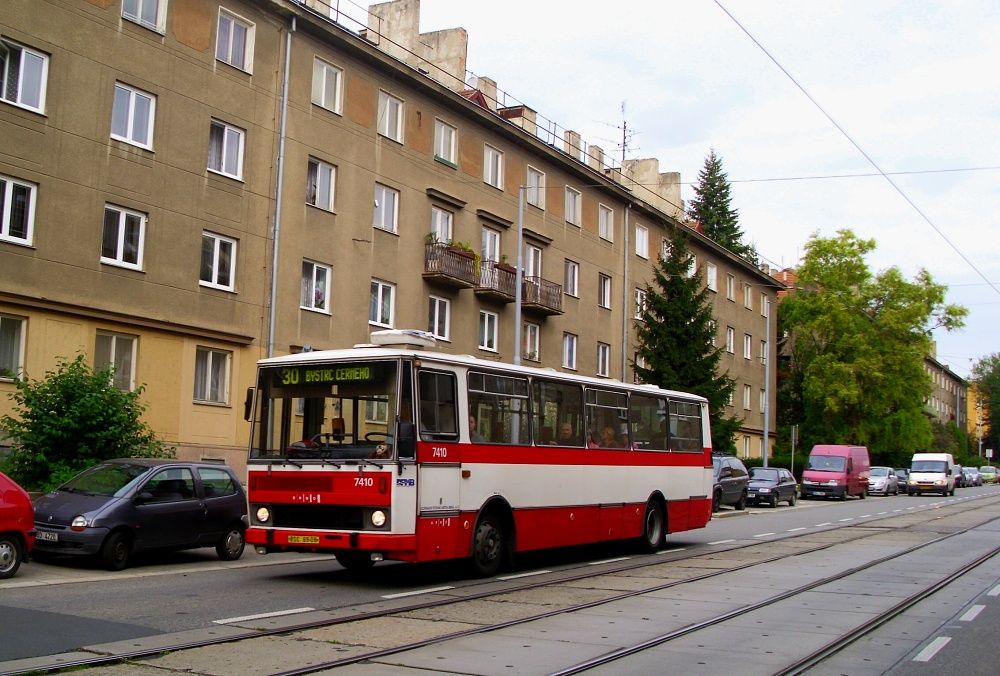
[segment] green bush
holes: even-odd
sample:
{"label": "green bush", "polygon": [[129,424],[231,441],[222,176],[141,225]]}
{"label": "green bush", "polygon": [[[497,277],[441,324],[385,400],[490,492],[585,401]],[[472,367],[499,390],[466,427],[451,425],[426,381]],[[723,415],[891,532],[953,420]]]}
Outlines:
{"label": "green bush", "polygon": [[3,471],[29,490],[49,490],[81,471],[103,460],[116,457],[172,457],[175,452],[158,441],[153,431],[140,417],[146,408],[140,401],[143,386],[129,393],[114,387],[110,370],[94,371],[79,354],[73,361],[61,361],[55,371],[47,372],[43,379],[35,381],[20,379],[15,381],[16,391],[10,394],[15,403],[15,414],[0,417],[0,428],[12,441],[11,453],[3,462]]}

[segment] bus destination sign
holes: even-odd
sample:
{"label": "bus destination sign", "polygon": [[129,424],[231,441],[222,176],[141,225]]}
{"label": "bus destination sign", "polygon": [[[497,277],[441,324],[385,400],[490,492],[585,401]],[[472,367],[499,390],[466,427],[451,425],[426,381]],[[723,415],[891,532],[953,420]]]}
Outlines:
{"label": "bus destination sign", "polygon": [[329,364],[323,365],[286,366],[277,371],[275,375],[281,386],[299,386],[323,384],[370,383],[380,380],[382,369],[380,364]]}

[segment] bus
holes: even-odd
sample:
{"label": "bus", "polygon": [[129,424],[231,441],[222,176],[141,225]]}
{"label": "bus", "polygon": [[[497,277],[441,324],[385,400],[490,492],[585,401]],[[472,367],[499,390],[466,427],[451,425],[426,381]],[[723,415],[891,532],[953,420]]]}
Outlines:
{"label": "bus", "polygon": [[712,453],[707,400],[691,394],[436,351],[433,336],[421,331],[390,330],[371,333],[372,343],[344,349],[305,352],[260,360],[256,387],[247,391],[246,414],[252,425],[247,477],[250,523],[245,540],[260,552],[331,552],[346,569],[364,569],[381,560],[420,562],[467,558],[480,576],[492,576],[518,552],[619,540],[635,540],[647,552],[663,547],[666,534],[704,527],[712,517]]}

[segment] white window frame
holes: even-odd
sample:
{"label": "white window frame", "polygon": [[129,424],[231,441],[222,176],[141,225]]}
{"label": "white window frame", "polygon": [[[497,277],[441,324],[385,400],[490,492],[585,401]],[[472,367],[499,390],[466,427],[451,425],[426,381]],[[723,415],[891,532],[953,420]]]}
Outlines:
{"label": "white window frame", "polygon": [[635,251],[636,255],[644,259],[648,259],[649,237],[649,230],[644,226],[640,225],[636,225],[635,234]]}
{"label": "white window frame", "polygon": [[762,388],[759,391],[759,409],[762,414],[766,410],[766,390]]}
{"label": "white window frame", "polygon": [[597,345],[597,368],[596,372],[599,377],[609,377],[610,369],[610,359],[611,347],[608,343],[598,342]]}
{"label": "white window frame", "polygon": [[599,273],[598,278],[598,306],[605,309],[611,309],[612,284],[611,277],[602,273]]}
{"label": "white window frame", "polygon": [[752,286],[749,284],[744,284],[744,307],[749,310],[753,310],[752,300],[753,302]]}
{"label": "white window frame", "polygon": [[441,340],[450,341],[451,300],[442,297],[431,295],[429,299],[428,322],[428,331],[438,339]]}
{"label": "white window frame", "polygon": [[[197,403],[228,404],[229,398],[229,381],[230,377],[232,353],[228,351],[202,346],[198,346],[196,350],[193,399]],[[213,392],[212,381],[217,374],[218,378],[218,386]],[[198,370],[202,370],[200,376]]]}
{"label": "white window frame", "polygon": [[333,212],[335,204],[337,167],[311,156],[308,161],[307,172],[306,203],[317,208]]}
{"label": "white window frame", "polygon": [[[101,370],[107,367],[113,367],[113,384],[119,389],[125,391],[132,391],[135,387],[135,374],[138,337],[133,335],[122,334],[114,332],[98,330],[96,334],[95,344],[94,363],[95,370]],[[107,341],[108,363],[102,363],[97,360],[102,349],[100,343],[103,338]],[[123,372],[118,369],[119,358],[124,356],[128,369]]]}
{"label": "white window frame", "polygon": [[[43,53],[7,39],[0,39],[0,47],[5,48],[7,54],[0,63],[0,101],[42,114],[45,110],[49,56]],[[21,54],[18,64],[16,77],[10,72],[11,64],[9,53],[17,49]],[[37,85],[26,92],[25,78],[28,73],[35,76],[31,83]],[[8,89],[10,84],[14,85],[15,92]]]}
{"label": "white window frame", "polygon": [[564,291],[568,296],[579,297],[579,271],[580,267],[578,262],[569,259],[565,259],[564,270]]}
{"label": "white window frame", "polygon": [[760,340],[760,352],[759,356],[760,364],[764,366],[767,362],[768,356],[768,345],[766,340]]}
{"label": "white window frame", "polygon": [[[210,126],[208,170],[214,173],[224,175],[237,180],[242,180],[242,173],[246,131],[217,119],[213,119]],[[220,144],[218,166],[213,166],[213,137],[218,138]],[[236,146],[234,159],[232,154],[234,142]],[[219,130],[218,134],[214,135],[213,130]],[[235,159],[235,167],[231,166]]]}
{"label": "white window frame", "polygon": [[769,299],[766,294],[763,290],[760,294],[760,313],[762,317],[768,317],[769,314],[768,309],[770,305]]}
{"label": "white window frame", "polygon": [[[143,266],[144,240],[147,220],[147,214],[111,204],[106,204],[102,232],[101,263],[137,270],[141,270]],[[126,260],[126,242],[131,227],[137,229],[137,240],[134,256],[135,260]],[[113,235],[114,243],[114,255],[108,256],[105,251],[105,243],[109,240],[109,235]],[[111,215],[115,216],[113,225],[109,220]],[[114,233],[109,233],[109,227],[114,229]]]}
{"label": "white window frame", "polygon": [[534,206],[540,209],[545,209],[545,173],[531,165],[527,165],[526,172],[526,177],[525,200],[527,204]]}
{"label": "white window frame", "polygon": [[394,328],[396,285],[373,277],[370,284],[369,324],[385,328]]}
{"label": "white window frame", "polygon": [[578,339],[577,335],[566,332],[563,335],[562,347],[562,367],[576,371],[577,367],[577,347]]}
{"label": "white window frame", "polygon": [[634,319],[642,321],[648,298],[646,290],[641,288],[635,288],[635,310]]}
{"label": "white window frame", "polygon": [[734,354],[735,348],[735,331],[734,327],[727,327],[726,340],[726,352],[730,354]]}
{"label": "white window frame", "polygon": [[565,203],[564,207],[565,213],[565,221],[578,227],[581,225],[582,197],[581,192],[567,185],[565,191]]}
{"label": "white window frame", "polygon": [[697,262],[697,256],[691,253],[689,261],[689,267],[687,271],[687,275],[689,278],[697,274],[698,267]]}
{"label": "white window frame", "polygon": [[718,288],[717,279],[717,266],[710,262],[706,264],[706,287],[713,292],[717,292]]}
{"label": "white window frame", "polygon": [[598,209],[598,234],[600,238],[610,242],[614,240],[614,213],[612,209],[603,204],[599,204]]}
{"label": "white window frame", "polygon": [[[112,110],[111,130],[110,134],[111,138],[152,151],[155,121],[156,96],[120,82],[116,82]],[[146,120],[144,126],[137,119],[137,108],[144,100],[148,107]],[[116,132],[116,120],[119,127]],[[120,127],[124,122],[124,130]],[[119,109],[124,106],[124,110]]]}
{"label": "white window frame", "polygon": [[750,334],[744,334],[743,347],[744,359],[748,360],[752,359],[752,338]]}
{"label": "white window frame", "polygon": [[479,349],[494,352],[498,352],[498,323],[499,317],[497,313],[480,309],[479,316],[479,320],[478,345]]}
{"label": "white window frame", "polygon": [[734,275],[727,273],[726,278],[726,296],[728,300],[735,302],[735,279]]}
{"label": "white window frame", "polygon": [[[255,30],[255,24],[227,9],[219,7],[216,41],[216,60],[248,73],[252,73],[253,69]],[[234,30],[237,26],[244,31],[244,44],[240,54],[239,46],[234,40]]]}
{"label": "white window frame", "polygon": [[[393,233],[397,232],[399,202],[399,191],[383,184],[375,183],[375,190],[373,220],[373,226],[378,229]],[[392,203],[387,206],[387,202]]]}
{"label": "white window frame", "polygon": [[504,188],[503,178],[504,170],[504,153],[497,148],[487,143],[484,143],[484,152],[483,179],[485,183],[501,190]]}
{"label": "white window frame", "polygon": [[5,335],[5,329],[13,334],[9,345],[5,345],[0,340],[0,381],[8,382],[23,376],[24,366],[24,358],[27,318],[19,317],[0,313],[0,339]]}
{"label": "white window frame", "polygon": [[752,392],[752,387],[748,384],[744,384],[743,389],[743,408],[748,411],[752,410],[751,406]]}
{"label": "white window frame", "polygon": [[711,344],[713,347],[717,345],[717,323],[714,319],[710,319],[708,323],[711,330]]}
{"label": "white window frame", "polygon": [[500,250],[501,244],[501,234],[499,231],[489,227],[483,227],[481,235],[481,261],[488,261],[499,262],[501,258]]}
{"label": "white window frame", "polygon": [[451,211],[432,204],[431,211],[431,216],[430,231],[433,241],[445,243],[452,241],[453,237],[453,231],[454,213]]}
{"label": "white window frame", "polygon": [[661,238],[661,242],[660,257],[664,259],[669,258],[671,250],[671,244],[669,239],[665,237]]}
{"label": "white window frame", "polygon": [[542,248],[532,244],[524,243],[524,260],[523,275],[527,277],[542,277],[542,259],[543,253]]}
{"label": "white window frame", "polygon": [[456,157],[456,147],[457,129],[453,126],[440,119],[435,118],[434,147],[435,159],[440,160],[452,166],[457,166]]}
{"label": "white window frame", "polygon": [[377,130],[379,135],[390,139],[399,143],[403,143],[403,127],[404,105],[403,100],[383,90],[379,90]]}
{"label": "white window frame", "polygon": [[167,0],[122,0],[122,17],[127,20],[159,33],[164,33]]}
{"label": "white window frame", "polygon": [[[235,291],[235,280],[238,245],[237,240],[209,231],[202,231],[202,242],[201,263],[199,277],[199,286],[213,288],[228,291]],[[205,245],[207,240],[212,242],[211,260],[209,264],[210,273],[212,278],[208,280],[201,278],[206,260]],[[223,249],[229,248],[228,270],[223,271]],[[228,283],[219,281],[223,276],[223,272],[228,275]]]}
{"label": "white window frame", "polygon": [[523,322],[522,327],[523,340],[522,351],[525,359],[538,362],[541,358],[540,351],[540,337],[541,327],[539,324],[531,322]]}
{"label": "white window frame", "polygon": [[[304,258],[302,268],[302,275],[300,297],[300,309],[326,314],[330,314],[330,293],[332,270],[330,266],[310,260]],[[317,290],[321,291],[321,296],[317,296]]]}
{"label": "white window frame", "polygon": [[[30,246],[33,239],[33,228],[38,188],[36,184],[0,174],[0,188],[2,203],[0,207],[0,241]],[[11,220],[13,216],[14,194],[15,186],[27,191],[28,207],[24,215],[24,237],[16,236],[11,234]]]}
{"label": "white window frame", "polygon": [[344,70],[316,56],[313,63],[313,74],[311,98],[312,103],[338,115],[342,114],[342,99]]}

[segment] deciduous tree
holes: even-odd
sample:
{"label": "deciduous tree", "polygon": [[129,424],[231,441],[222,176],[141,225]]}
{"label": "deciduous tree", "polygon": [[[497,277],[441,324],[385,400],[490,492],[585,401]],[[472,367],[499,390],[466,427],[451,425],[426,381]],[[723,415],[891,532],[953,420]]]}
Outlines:
{"label": "deciduous tree", "polygon": [[979,360],[974,366],[972,372],[973,378],[983,399],[983,449],[994,449],[994,462],[1000,453],[1000,353],[995,353]]}

